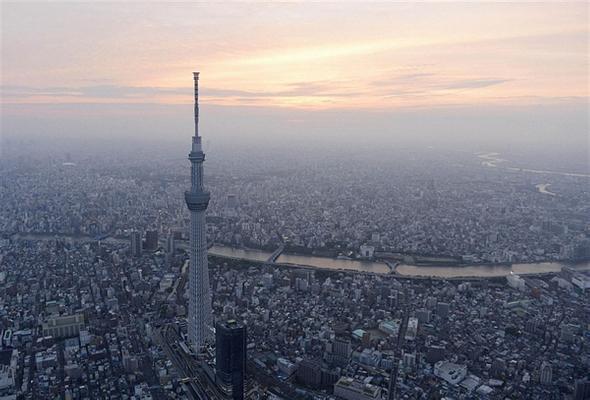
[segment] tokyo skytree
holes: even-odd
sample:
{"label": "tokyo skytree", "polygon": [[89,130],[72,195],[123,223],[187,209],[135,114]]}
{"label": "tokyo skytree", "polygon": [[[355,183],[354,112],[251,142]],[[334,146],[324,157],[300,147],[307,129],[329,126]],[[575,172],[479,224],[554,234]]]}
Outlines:
{"label": "tokyo skytree", "polygon": [[202,149],[202,139],[199,133],[199,115],[198,92],[199,72],[194,72],[194,94],[195,98],[194,109],[195,131],[192,141],[192,147],[188,157],[191,164],[191,189],[185,192],[185,200],[191,215],[190,220],[190,249],[189,282],[188,336],[192,345],[197,352],[201,350],[206,341],[212,337],[212,329],[211,295],[209,283],[205,213],[209,202],[210,196],[209,192],[205,191],[203,181],[203,163],[205,159],[205,155]]}

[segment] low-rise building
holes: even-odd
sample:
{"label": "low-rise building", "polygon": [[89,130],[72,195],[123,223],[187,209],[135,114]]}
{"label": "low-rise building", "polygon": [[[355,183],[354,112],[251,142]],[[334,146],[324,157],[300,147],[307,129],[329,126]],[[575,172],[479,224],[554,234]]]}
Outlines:
{"label": "low-rise building", "polygon": [[435,363],[434,370],[434,375],[442,379],[451,384],[456,385],[462,381],[466,377],[467,371],[467,367],[463,365],[452,363],[448,361],[440,361]]}
{"label": "low-rise building", "polygon": [[381,399],[381,388],[371,384],[367,384],[348,377],[343,377],[338,380],[334,386],[334,394],[339,397],[348,400],[362,400]]}
{"label": "low-rise building", "polygon": [[65,338],[79,335],[80,331],[84,326],[84,316],[81,314],[74,314],[76,315],[53,316],[47,319],[43,324],[43,336],[51,336],[55,338]]}

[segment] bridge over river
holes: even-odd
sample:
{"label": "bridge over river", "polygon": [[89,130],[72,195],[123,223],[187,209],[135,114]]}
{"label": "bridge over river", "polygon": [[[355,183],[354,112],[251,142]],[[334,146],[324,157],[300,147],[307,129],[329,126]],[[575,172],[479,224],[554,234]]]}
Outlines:
{"label": "bridge over river", "polygon": [[[512,273],[521,275],[532,274],[556,273],[567,267],[577,270],[590,270],[590,260],[574,265],[557,261],[551,261],[535,263],[521,263],[509,265],[481,265],[439,266],[435,265],[423,266],[404,264],[399,264],[392,269],[387,263],[378,261],[340,259],[307,255],[284,253],[284,246],[280,246],[274,252],[217,245],[212,245],[208,250],[211,255],[241,260],[289,265],[323,269],[344,270],[384,274],[394,273],[406,277],[427,277],[450,278],[469,277],[478,278],[507,276]],[[39,240],[70,239],[77,241],[95,241],[95,238],[54,234],[14,234],[12,239]],[[129,243],[128,239],[108,237],[103,241],[113,243]],[[179,242],[177,247],[186,249],[188,242]]]}

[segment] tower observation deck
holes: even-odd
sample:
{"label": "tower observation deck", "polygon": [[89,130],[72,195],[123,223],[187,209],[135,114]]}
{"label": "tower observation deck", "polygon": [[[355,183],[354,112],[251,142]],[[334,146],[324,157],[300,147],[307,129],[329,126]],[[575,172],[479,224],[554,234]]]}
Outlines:
{"label": "tower observation deck", "polygon": [[202,139],[199,133],[199,113],[198,92],[199,72],[194,72],[194,94],[195,98],[194,107],[195,133],[192,139],[192,147],[188,157],[191,164],[191,189],[185,192],[185,200],[191,215],[190,220],[190,249],[189,282],[188,336],[193,347],[198,352],[208,340],[212,338],[211,294],[210,290],[208,268],[205,212],[209,203],[210,195],[204,188],[203,179],[203,163],[205,159],[205,155],[202,149]]}

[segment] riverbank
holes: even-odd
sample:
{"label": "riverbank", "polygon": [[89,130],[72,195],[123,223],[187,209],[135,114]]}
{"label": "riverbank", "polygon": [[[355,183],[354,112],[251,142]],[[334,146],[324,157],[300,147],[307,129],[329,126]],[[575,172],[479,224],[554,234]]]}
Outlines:
{"label": "riverbank", "polygon": [[[402,262],[358,260],[351,260],[307,255],[287,254],[280,254],[274,264],[282,266],[339,271],[354,271],[366,273],[385,274],[393,274],[399,277],[423,279],[428,278],[454,279],[461,278],[474,278],[474,279],[503,277],[511,274],[530,275],[559,273],[565,267],[581,271],[590,270],[590,260],[573,265],[571,263],[551,261],[532,263],[520,263],[509,265],[484,265],[480,264],[470,265],[415,265]],[[265,263],[271,256],[272,252],[253,249],[236,248],[227,246],[214,245],[208,250],[210,255],[217,257],[261,263]],[[16,234],[11,236],[15,239],[32,240],[42,240],[69,239],[84,242],[96,241],[92,237],[81,235],[75,236],[60,234]],[[122,244],[129,241],[125,238],[107,238],[105,242]],[[188,243],[180,242],[179,247],[186,248]]]}
{"label": "riverbank", "polygon": [[[581,271],[590,270],[590,260],[576,264],[550,261],[533,263],[501,264],[483,264],[452,266],[444,265],[429,266],[400,263],[393,263],[385,261],[349,260],[303,255],[281,254],[275,264],[293,267],[294,266],[330,270],[353,271],[382,274],[393,274],[400,277],[431,278],[453,279],[458,278],[497,278],[507,276],[511,274],[530,275],[551,274],[558,273],[565,267]],[[208,250],[211,255],[236,259],[242,258],[246,261],[265,261],[271,253],[250,249],[246,250],[217,245]],[[254,254],[256,258],[244,258],[240,257],[245,251],[250,256]]]}
{"label": "riverbank", "polygon": [[555,196],[558,194],[552,192],[548,189],[551,184],[549,183],[545,183],[543,184],[539,184],[535,185],[539,193],[548,194],[546,195]]}
{"label": "riverbank", "polygon": [[569,172],[550,170],[533,169],[520,167],[507,166],[498,165],[504,162],[504,165],[510,161],[499,157],[500,153],[492,152],[491,153],[477,154],[476,155],[480,160],[482,166],[502,169],[515,172],[524,172],[536,174],[553,175],[575,177],[590,178],[590,174],[579,172]]}

